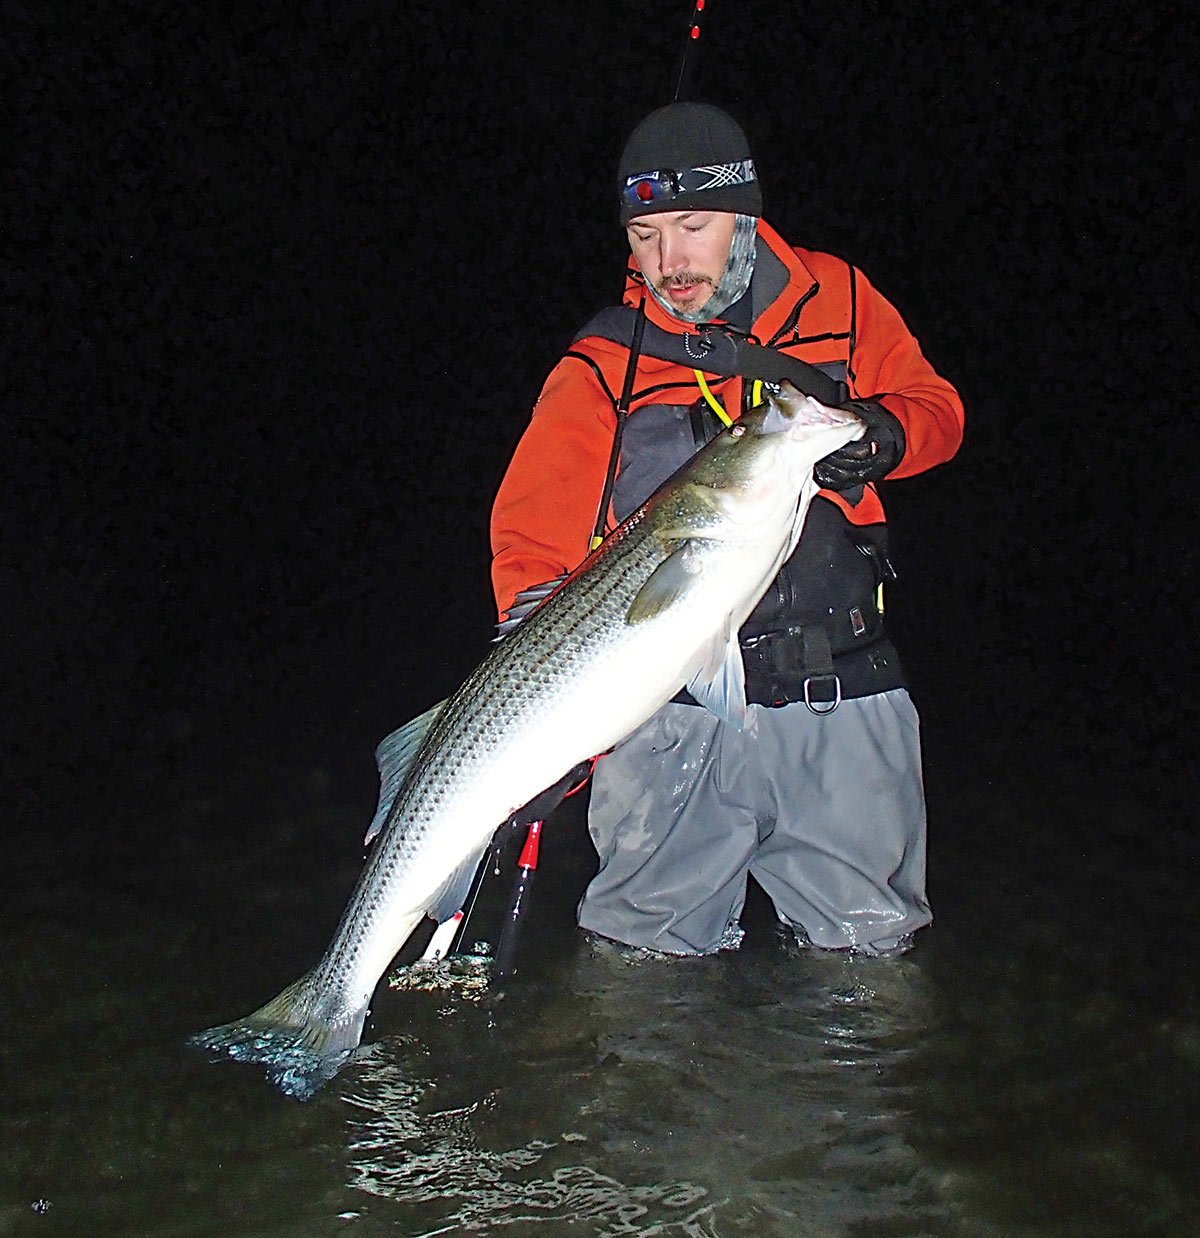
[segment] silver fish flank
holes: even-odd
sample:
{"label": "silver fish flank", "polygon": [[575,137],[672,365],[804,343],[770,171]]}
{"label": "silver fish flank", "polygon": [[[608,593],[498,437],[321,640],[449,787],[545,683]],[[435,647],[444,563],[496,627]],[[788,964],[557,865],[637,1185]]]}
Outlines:
{"label": "silver fish flank", "polygon": [[330,944],[316,966],[255,1013],[190,1037],[190,1044],[241,1060],[260,1062],[281,1091],[305,1100],[356,1054],[373,991],[392,960],[426,915],[440,921],[456,911],[497,827],[582,761],[609,750],[684,687],[713,712],[741,727],[748,720],[738,630],[796,543],[817,486],[811,474],[816,461],[864,432],[853,413],[825,406],[784,384],[676,472],[555,590],[494,647],[454,695],[382,742],[378,754],[383,791],[373,833],[380,833]]}

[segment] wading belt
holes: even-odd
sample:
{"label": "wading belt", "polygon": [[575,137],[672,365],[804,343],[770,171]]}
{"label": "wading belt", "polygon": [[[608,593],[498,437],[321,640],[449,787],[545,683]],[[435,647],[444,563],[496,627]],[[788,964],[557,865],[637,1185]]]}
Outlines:
{"label": "wading belt", "polygon": [[834,667],[834,657],[871,646],[883,636],[883,620],[873,597],[815,622],[793,625],[752,635],[741,635],[740,643],[745,670],[747,698],[763,704],[778,705],[802,702],[814,713],[831,713],[842,701],[842,685]]}

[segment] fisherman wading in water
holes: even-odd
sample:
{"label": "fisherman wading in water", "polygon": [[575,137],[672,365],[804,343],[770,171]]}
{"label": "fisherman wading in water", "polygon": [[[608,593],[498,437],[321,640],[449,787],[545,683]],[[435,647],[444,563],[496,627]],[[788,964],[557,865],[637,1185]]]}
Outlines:
{"label": "fisherman wading in water", "polygon": [[506,614],[520,592],[563,576],[587,555],[599,510],[608,527],[627,516],[671,473],[761,396],[762,383],[787,379],[824,402],[851,407],[868,432],[816,464],[819,485],[799,545],[739,633],[753,723],[741,732],[680,694],[595,765],[588,824],[601,863],[579,906],[579,925],[620,943],[673,954],[702,954],[737,945],[748,874],[769,894],[781,925],[803,945],[885,955],[903,950],[932,918],[925,891],[926,826],[917,718],[895,649],[884,630],[881,589],[892,573],[879,484],[912,476],[950,459],[962,440],[963,408],[955,389],[932,369],[898,313],[853,266],[837,256],[790,247],[763,219],[758,175],[744,134],[732,117],[710,105],[687,102],[662,107],[638,124],[621,154],[616,189],[631,253],[624,302],[592,318],[550,374],[497,495],[492,517],[493,581],[499,611]]}
{"label": "fisherman wading in water", "polygon": [[[604,938],[662,953],[697,955],[737,945],[749,875],[771,896],[782,929],[803,945],[884,955],[903,950],[931,917],[925,894],[925,824],[917,719],[882,618],[881,588],[891,572],[878,485],[948,460],[961,441],[962,406],[953,388],[933,372],[895,310],[844,260],[787,246],[762,220],[757,174],[742,130],[721,110],[676,102],[637,126],[622,155],[617,190],[632,254],[624,303],[593,317],[549,377],[499,492],[493,514],[494,583],[505,634],[457,691],[379,743],[380,802],[366,837],[372,848],[328,947],[312,968],[255,1011],[190,1036],[192,1046],[262,1067],[284,1093],[305,1100],[356,1058],[379,977],[427,916],[439,924],[428,945],[445,950],[462,927],[464,901],[498,824],[538,821],[598,752],[588,819],[601,864],[579,907],[579,924]],[[496,951],[496,976],[510,969],[523,883]],[[522,884],[536,858],[522,854]]]}

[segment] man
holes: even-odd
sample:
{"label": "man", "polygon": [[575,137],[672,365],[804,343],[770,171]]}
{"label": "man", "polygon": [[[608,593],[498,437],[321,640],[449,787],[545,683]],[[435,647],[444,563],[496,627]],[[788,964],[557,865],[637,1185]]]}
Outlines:
{"label": "man", "polygon": [[[883,632],[882,587],[891,572],[878,483],[919,473],[952,457],[962,438],[963,408],[953,387],[933,371],[895,309],[849,263],[826,254],[791,248],[761,219],[761,194],[747,139],[732,118],[709,104],[676,103],[652,113],[633,130],[619,164],[620,217],[632,251],[623,306],[604,311],[585,326],[549,377],[498,493],[492,517],[493,580],[499,611],[508,612],[518,592],[562,576],[584,557],[601,503],[611,521],[623,519],[728,420],[752,405],[764,381],[786,377],[825,402],[852,406],[867,426],[867,434],[817,464],[819,485],[799,546],[739,634],[755,725],[740,733],[687,699],[668,704],[595,766],[588,821],[601,864],[579,907],[580,926],[629,945],[676,954],[705,953],[737,945],[748,873],[764,887],[782,925],[804,945],[885,955],[903,950],[931,917],[925,894],[926,829],[917,721],[895,650]],[[604,485],[632,357],[632,389],[609,506]]]}

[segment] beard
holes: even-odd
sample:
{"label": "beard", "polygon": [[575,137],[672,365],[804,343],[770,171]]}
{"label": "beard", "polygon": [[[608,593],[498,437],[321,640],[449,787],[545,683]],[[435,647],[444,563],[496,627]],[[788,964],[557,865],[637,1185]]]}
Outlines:
{"label": "beard", "polygon": [[[651,293],[665,311],[684,322],[698,324],[718,317],[748,291],[754,271],[757,236],[757,217],[737,213],[731,247],[721,274],[716,279],[698,271],[689,270],[656,280],[648,286]],[[670,295],[672,288],[704,288],[704,302],[691,310]],[[694,305],[694,296],[688,296],[685,301]]]}

